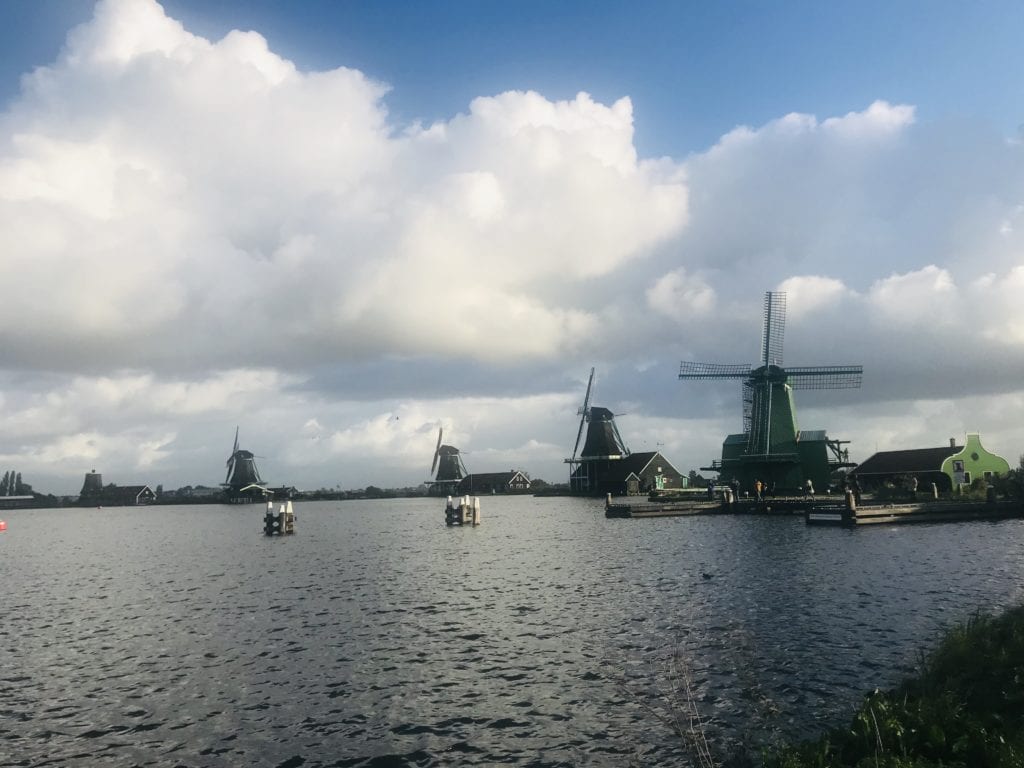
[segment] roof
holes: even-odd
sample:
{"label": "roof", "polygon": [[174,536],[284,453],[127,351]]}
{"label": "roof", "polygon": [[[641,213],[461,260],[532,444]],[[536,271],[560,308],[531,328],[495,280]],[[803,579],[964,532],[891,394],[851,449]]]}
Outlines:
{"label": "roof", "polygon": [[941,471],[943,461],[962,450],[962,446],[943,446],[945,447],[879,452],[870,457],[851,471],[851,475],[889,475],[919,472],[936,472]]}
{"label": "roof", "polygon": [[492,483],[509,483],[517,475],[521,475],[526,479],[522,472],[517,470],[510,471],[486,473],[471,473],[465,476],[464,480],[469,481]]}
{"label": "roof", "polygon": [[613,480],[626,480],[631,473],[639,476],[645,469],[657,459],[658,465],[665,469],[669,469],[679,475],[678,471],[659,451],[634,453],[609,463],[609,468],[603,474],[606,479]]}

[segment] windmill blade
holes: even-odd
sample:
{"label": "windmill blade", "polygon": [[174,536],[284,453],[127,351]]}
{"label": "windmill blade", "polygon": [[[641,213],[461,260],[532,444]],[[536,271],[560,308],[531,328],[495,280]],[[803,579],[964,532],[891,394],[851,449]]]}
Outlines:
{"label": "windmill blade", "polygon": [[611,422],[611,428],[615,439],[623,455],[629,456],[630,452],[626,446],[617,427],[616,423],[613,418]]}
{"label": "windmill blade", "polygon": [[589,414],[589,404],[595,371],[595,367],[592,367],[590,373],[587,387],[583,404],[578,410],[578,413],[581,417],[573,452],[572,459],[575,460],[578,450],[584,426]]}
{"label": "windmill blade", "polygon": [[431,468],[430,474],[433,475],[437,467],[439,456],[439,451],[441,446],[443,427],[439,426],[439,431],[436,445]]}
{"label": "windmill blade", "polygon": [[748,380],[743,382],[742,387],[743,432],[747,434],[751,434],[752,424],[752,418],[754,398],[754,386],[752,382]]}
{"label": "windmill blade", "polygon": [[841,389],[847,389],[860,388],[862,381],[863,367],[859,365],[853,366],[831,366],[797,367],[785,369],[789,384],[792,389],[808,390]]}
{"label": "windmill blade", "polygon": [[734,378],[747,378],[751,372],[751,366],[740,364],[724,364],[689,362],[680,363],[679,379],[711,379]]}
{"label": "windmill blade", "polygon": [[227,461],[225,466],[230,466],[233,461],[236,454],[238,450],[239,442],[239,428],[240,427],[236,426],[236,433],[233,447],[232,452]]}
{"label": "windmill blade", "polygon": [[786,294],[782,292],[766,292],[764,303],[764,319],[761,350],[763,365],[774,365],[781,366],[783,362],[783,349],[786,309]]}
{"label": "windmill blade", "polygon": [[593,366],[590,372],[584,401],[582,407],[578,410],[578,414],[582,414],[585,415],[588,409],[590,400],[595,372],[595,368]]}

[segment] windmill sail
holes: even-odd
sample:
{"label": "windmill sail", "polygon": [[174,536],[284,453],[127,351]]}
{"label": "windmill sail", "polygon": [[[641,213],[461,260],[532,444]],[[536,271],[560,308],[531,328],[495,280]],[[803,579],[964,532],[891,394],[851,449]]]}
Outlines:
{"label": "windmill sail", "polygon": [[585,423],[589,418],[589,405],[595,370],[592,366],[590,373],[583,405],[579,408],[578,413],[581,417],[577,435],[572,456],[572,461],[576,458]]}

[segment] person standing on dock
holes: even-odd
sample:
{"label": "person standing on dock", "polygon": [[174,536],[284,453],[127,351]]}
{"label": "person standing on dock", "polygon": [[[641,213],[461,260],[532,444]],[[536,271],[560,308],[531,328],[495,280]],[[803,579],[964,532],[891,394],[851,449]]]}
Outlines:
{"label": "person standing on dock", "polygon": [[754,485],[755,493],[755,497],[757,502],[761,502],[763,499],[763,492],[764,486],[760,479],[756,479]]}
{"label": "person standing on dock", "polygon": [[919,482],[917,476],[913,476],[911,480],[910,486],[911,498],[915,502],[917,499],[917,494],[918,486]]}

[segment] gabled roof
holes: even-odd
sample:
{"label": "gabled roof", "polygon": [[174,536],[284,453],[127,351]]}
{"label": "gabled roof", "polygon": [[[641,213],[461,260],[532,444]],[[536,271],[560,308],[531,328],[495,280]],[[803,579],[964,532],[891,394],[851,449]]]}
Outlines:
{"label": "gabled roof", "polygon": [[961,451],[963,446],[945,446],[938,448],[915,449],[879,452],[870,457],[851,471],[851,475],[888,475],[921,472],[941,472],[943,460]]}
{"label": "gabled roof", "polygon": [[465,476],[464,481],[471,481],[495,484],[501,483],[506,484],[510,483],[516,476],[522,476],[525,481],[526,477],[522,472],[517,470],[510,471],[486,473],[472,473]]}
{"label": "gabled roof", "polygon": [[663,469],[669,469],[677,474],[678,470],[659,452],[648,452],[634,453],[621,459],[609,462],[608,469],[602,473],[607,480],[627,480],[630,474],[640,475],[656,460]]}

